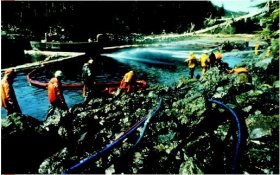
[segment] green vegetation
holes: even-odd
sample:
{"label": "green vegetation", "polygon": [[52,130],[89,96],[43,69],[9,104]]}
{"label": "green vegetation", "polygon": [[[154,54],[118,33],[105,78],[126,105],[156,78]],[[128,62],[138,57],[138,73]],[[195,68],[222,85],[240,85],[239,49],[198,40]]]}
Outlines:
{"label": "green vegetation", "polygon": [[279,2],[277,1],[268,0],[266,3],[262,3],[257,6],[261,8],[266,8],[266,11],[264,15],[258,17],[259,23],[259,24],[262,28],[263,29],[257,32],[261,37],[263,39],[268,42],[271,42],[271,39],[274,39],[279,38]]}

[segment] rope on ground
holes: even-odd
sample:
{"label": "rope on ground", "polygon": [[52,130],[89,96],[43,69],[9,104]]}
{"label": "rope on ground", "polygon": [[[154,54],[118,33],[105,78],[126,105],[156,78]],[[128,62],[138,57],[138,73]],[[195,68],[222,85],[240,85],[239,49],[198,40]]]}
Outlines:
{"label": "rope on ground", "polygon": [[[110,144],[108,145],[98,152],[93,154],[90,156],[82,160],[78,163],[71,167],[62,174],[72,173],[70,172],[72,172],[86,163],[96,158],[110,149],[111,149],[115,146],[120,142],[123,140],[140,126],[145,121],[148,119],[150,120],[150,119],[159,109],[161,105],[162,101],[162,99],[161,98],[158,104],[155,109],[154,109],[150,112],[138,122],[129,129],[120,137],[114,141]],[[134,146],[140,141],[143,136],[144,130],[141,137],[141,134],[140,137]],[[146,125],[147,127],[147,124]]]}
{"label": "rope on ground", "polygon": [[240,148],[241,140],[241,128],[239,119],[235,112],[229,107],[223,103],[217,100],[212,99],[208,99],[208,101],[213,103],[217,104],[227,110],[231,113],[237,125],[237,130],[238,132],[237,137],[237,141],[234,152],[233,157],[233,158],[231,166],[231,173],[234,174],[235,174],[237,163],[238,156]]}

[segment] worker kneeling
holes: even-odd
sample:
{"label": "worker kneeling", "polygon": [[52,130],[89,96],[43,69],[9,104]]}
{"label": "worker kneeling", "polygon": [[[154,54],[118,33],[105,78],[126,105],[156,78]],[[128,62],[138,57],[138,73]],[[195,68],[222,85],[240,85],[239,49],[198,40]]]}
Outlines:
{"label": "worker kneeling", "polygon": [[133,71],[129,71],[129,72],[125,74],[120,84],[120,89],[124,90],[126,92],[131,92],[133,89],[134,91],[134,89],[136,85],[136,79],[135,75]]}
{"label": "worker kneeling", "polygon": [[238,67],[240,68],[235,68],[231,70],[226,71],[228,72],[228,73],[236,75],[236,82],[239,83],[246,83],[251,82],[251,77],[250,77],[248,68],[244,67]]}

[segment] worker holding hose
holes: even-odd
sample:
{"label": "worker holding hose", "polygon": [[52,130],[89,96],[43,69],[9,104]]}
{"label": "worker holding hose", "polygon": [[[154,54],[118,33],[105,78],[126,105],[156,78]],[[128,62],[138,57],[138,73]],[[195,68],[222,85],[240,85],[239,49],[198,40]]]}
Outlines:
{"label": "worker holding hose", "polygon": [[136,80],[135,75],[133,71],[129,71],[129,72],[125,74],[122,80],[120,85],[120,89],[122,89],[126,91],[127,92],[131,92],[136,85]]}

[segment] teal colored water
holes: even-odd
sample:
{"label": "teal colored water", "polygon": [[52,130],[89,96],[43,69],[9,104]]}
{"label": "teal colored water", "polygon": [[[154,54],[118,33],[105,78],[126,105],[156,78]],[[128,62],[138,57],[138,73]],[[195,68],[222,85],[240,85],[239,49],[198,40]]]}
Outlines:
{"label": "teal colored water", "polygon": [[[21,108],[23,114],[31,116],[36,118],[42,121],[45,120],[46,116],[49,106],[48,98],[47,94],[47,90],[38,88],[33,86],[30,86],[26,79],[26,73],[19,73],[15,79],[13,85],[16,95],[19,104]],[[80,91],[69,90],[65,90],[64,92],[64,96],[67,103],[69,107],[72,107],[74,104],[79,103],[83,101],[82,92]],[[1,107],[1,114],[2,118],[6,116],[6,112],[3,107],[2,109]]]}
{"label": "teal colored water", "polygon": [[[129,66],[139,72],[144,72],[148,75],[148,79],[150,83],[159,83],[164,84],[170,86],[177,82],[182,77],[189,77],[189,70],[185,62],[184,62],[186,58],[188,58],[190,52],[193,51],[196,56],[197,60],[199,60],[200,56],[203,52],[203,50],[194,50],[191,46],[189,48],[179,44],[177,47],[169,45],[165,46],[151,48],[139,48],[123,49],[113,53],[105,54],[101,55],[106,56],[118,61],[119,62]],[[237,54],[223,53],[223,61],[228,63],[231,68],[241,63],[242,57],[243,54],[241,52]],[[201,68],[198,66],[195,71],[195,75],[201,75]]]}
{"label": "teal colored water", "polygon": [[[160,47],[138,48],[122,49],[112,53],[100,54],[102,55],[98,60],[99,62],[96,68],[96,80],[100,82],[116,81],[120,81],[125,72],[129,70],[133,70],[137,73],[138,79],[143,79],[147,80],[149,84],[161,83],[170,86],[174,84],[182,77],[189,77],[189,71],[184,61],[188,56],[189,52],[193,50],[198,59],[203,50],[195,50],[190,47],[189,48],[177,42],[177,45],[173,44],[164,45]],[[29,115],[42,121],[45,120],[49,105],[47,97],[47,91],[45,90],[30,86],[26,80],[26,73],[21,72],[16,76],[14,83],[14,87],[17,98],[22,111],[25,115]],[[60,69],[64,71],[66,75],[66,79],[62,83],[80,83],[80,71],[82,67],[83,61],[78,62],[80,63],[69,63],[65,65],[57,65],[50,69]],[[64,90],[64,96],[69,107],[72,107],[74,104],[81,103],[83,99],[81,90]],[[231,67],[241,62],[242,54],[235,55],[228,53],[223,53],[224,55],[223,60],[229,63]],[[42,75],[37,78],[41,80],[47,82],[50,77],[46,76],[46,73],[42,72]],[[6,114],[5,110],[1,107],[1,118],[5,118]],[[201,69],[197,68],[194,75],[197,75],[201,73]]]}

